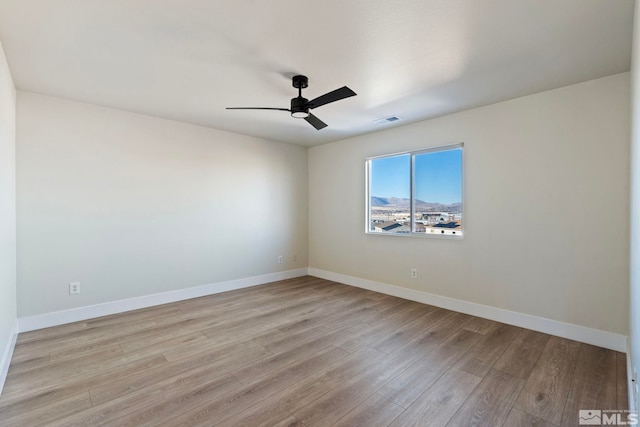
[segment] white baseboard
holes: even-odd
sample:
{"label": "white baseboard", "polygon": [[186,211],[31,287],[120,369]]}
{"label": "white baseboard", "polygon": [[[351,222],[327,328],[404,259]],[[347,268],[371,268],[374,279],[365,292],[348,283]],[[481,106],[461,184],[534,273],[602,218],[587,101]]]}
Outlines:
{"label": "white baseboard", "polygon": [[291,270],[205,285],[133,298],[115,301],[26,317],[18,318],[18,332],[25,332],[94,318],[164,304],[205,296],[228,291],[260,285],[276,281],[305,276],[308,272],[307,268]]}
{"label": "white baseboard", "polygon": [[474,303],[383,283],[313,268],[309,268],[309,275],[410,300],[488,319],[569,339],[621,352],[627,352],[627,336],[572,324],[484,305]]}
{"label": "white baseboard", "polygon": [[8,372],[11,360],[14,350],[18,333],[18,322],[16,321],[13,328],[8,342],[4,350],[2,357],[0,361],[0,396],[2,392]]}

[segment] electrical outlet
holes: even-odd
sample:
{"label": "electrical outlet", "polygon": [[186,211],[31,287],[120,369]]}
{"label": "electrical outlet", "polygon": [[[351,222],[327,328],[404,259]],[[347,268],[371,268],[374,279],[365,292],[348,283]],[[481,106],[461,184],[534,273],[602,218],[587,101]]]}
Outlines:
{"label": "electrical outlet", "polygon": [[69,294],[71,295],[76,294],[80,294],[80,282],[70,282],[69,285]]}
{"label": "electrical outlet", "polygon": [[278,257],[278,263],[281,264],[283,263],[283,256],[281,255],[279,256]]}
{"label": "electrical outlet", "polygon": [[413,279],[417,279],[418,275],[417,270],[416,268],[412,268],[411,271],[411,278]]}
{"label": "electrical outlet", "polygon": [[293,256],[292,254],[291,260],[292,258],[292,262],[296,262],[297,260],[297,256],[295,253]]}

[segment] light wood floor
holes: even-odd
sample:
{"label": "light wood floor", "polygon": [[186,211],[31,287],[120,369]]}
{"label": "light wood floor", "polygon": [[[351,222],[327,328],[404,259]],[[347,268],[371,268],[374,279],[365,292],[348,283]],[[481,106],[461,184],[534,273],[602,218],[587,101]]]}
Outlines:
{"label": "light wood floor", "polygon": [[310,277],[306,277],[22,334],[20,334],[0,403],[0,426],[67,426],[72,425],[153,426],[328,426],[446,426],[561,426],[578,424],[578,409],[627,409],[625,354]]}

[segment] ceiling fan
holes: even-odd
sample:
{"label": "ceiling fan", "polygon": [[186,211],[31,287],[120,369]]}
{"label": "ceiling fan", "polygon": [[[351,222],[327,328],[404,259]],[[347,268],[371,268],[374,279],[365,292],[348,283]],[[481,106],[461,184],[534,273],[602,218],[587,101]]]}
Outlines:
{"label": "ceiling fan", "polygon": [[328,125],[308,111],[309,110],[356,95],[354,91],[345,86],[320,96],[310,101],[302,96],[302,89],[308,87],[308,77],[301,75],[297,75],[292,77],[292,83],[293,87],[298,89],[298,96],[291,99],[290,109],[282,108],[256,107],[227,107],[228,110],[239,109],[270,110],[286,111],[291,113],[291,116],[297,118],[303,118],[317,130],[320,130]]}

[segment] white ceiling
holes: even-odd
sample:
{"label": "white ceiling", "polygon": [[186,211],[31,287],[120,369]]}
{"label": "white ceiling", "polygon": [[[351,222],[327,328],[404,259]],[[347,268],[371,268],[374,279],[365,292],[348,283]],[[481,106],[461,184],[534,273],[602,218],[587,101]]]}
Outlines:
{"label": "white ceiling", "polygon": [[[625,71],[630,68],[634,0],[334,0],[312,1],[288,0],[0,0],[0,35],[17,88],[261,137],[310,146],[393,126],[372,123],[378,118],[400,116],[399,125]],[[303,95],[310,99],[347,84],[359,95],[312,110],[330,126],[318,132],[305,122],[278,111],[227,111],[226,106],[289,107],[290,98],[297,96],[289,78],[296,73],[308,75],[310,82]]]}

